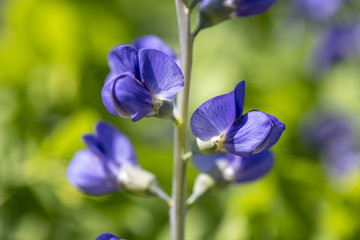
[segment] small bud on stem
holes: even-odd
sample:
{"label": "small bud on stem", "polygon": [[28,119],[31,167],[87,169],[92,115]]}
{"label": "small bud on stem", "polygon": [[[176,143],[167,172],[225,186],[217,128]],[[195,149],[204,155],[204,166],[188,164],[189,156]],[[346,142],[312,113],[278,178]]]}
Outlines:
{"label": "small bud on stem", "polygon": [[155,175],[139,167],[130,165],[124,165],[121,169],[118,176],[120,180],[120,184],[123,189],[128,192],[136,195],[143,196],[157,196],[165,201],[170,205],[170,197],[162,190],[157,181]]}

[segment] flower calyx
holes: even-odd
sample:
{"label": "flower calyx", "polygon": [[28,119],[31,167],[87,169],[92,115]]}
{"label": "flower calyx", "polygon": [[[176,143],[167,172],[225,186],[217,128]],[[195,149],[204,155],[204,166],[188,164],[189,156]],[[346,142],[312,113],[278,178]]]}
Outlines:
{"label": "flower calyx", "polygon": [[141,196],[153,196],[157,195],[155,189],[159,187],[159,185],[155,176],[155,175],[137,166],[129,165],[124,165],[118,173],[119,185],[123,190],[136,195]]}

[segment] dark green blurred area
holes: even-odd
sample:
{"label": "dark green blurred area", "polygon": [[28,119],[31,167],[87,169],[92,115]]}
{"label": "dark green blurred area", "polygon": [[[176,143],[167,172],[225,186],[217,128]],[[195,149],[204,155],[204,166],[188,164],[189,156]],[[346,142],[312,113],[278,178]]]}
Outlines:
{"label": "dark green blurred area", "polygon": [[[106,55],[113,46],[120,43],[129,43],[136,37],[148,34],[158,35],[177,51],[178,47],[175,7],[173,1],[157,0],[78,1],[62,0],[0,0],[0,240],[62,240],[66,239],[89,240],[104,232],[110,232],[128,240],[169,239],[167,206],[158,199],[132,197],[121,192],[102,197],[86,197],[67,182],[65,174],[67,165],[76,151],[85,147],[81,140],[82,134],[92,132],[95,121],[107,120],[119,127],[133,142],[141,165],[157,175],[160,183],[168,193],[171,189],[172,157],[172,126],[168,121],[150,118],[133,123],[128,119],[121,119],[108,113],[102,104],[100,92],[108,70]],[[201,32],[195,42],[190,114],[204,101],[219,94],[230,92],[238,81],[247,80],[245,110],[258,109],[276,116],[286,124],[286,130],[278,143],[273,149],[277,159],[274,170],[261,181],[233,187],[215,196],[201,200],[188,211],[186,240],[210,239],[219,240],[313,239],[317,240],[360,239],[360,178],[359,169],[338,178],[327,173],[317,158],[306,153],[298,143],[298,126],[305,113],[316,106],[324,107],[352,116],[359,136],[360,118],[360,75],[359,60],[348,61],[338,65],[317,81],[310,81],[305,69],[307,55],[317,38],[316,32],[304,22],[297,23],[292,20],[289,2],[279,2],[273,9],[264,15],[243,19],[235,19]],[[188,192],[197,173],[193,166],[189,166]]]}

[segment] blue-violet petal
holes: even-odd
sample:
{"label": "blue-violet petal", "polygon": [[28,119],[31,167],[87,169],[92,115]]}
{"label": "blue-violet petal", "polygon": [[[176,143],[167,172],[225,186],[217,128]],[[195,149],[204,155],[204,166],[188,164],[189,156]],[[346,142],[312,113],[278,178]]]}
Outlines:
{"label": "blue-violet petal", "polygon": [[269,114],[265,114],[268,116],[272,123],[272,128],[270,133],[268,137],[269,139],[265,149],[269,149],[270,148],[277,143],[280,138],[282,134],[285,129],[285,125],[274,116]]}
{"label": "blue-violet petal", "polygon": [[166,54],[176,62],[180,61],[179,60],[176,53],[174,52],[172,48],[167,45],[162,39],[156,36],[152,35],[145,35],[147,36],[140,37],[134,40],[133,43],[134,47],[139,50],[144,48],[149,49],[153,49],[158,50],[165,53]]}
{"label": "blue-violet petal", "polygon": [[112,160],[114,165],[118,167],[124,164],[136,165],[137,163],[135,152],[131,143],[128,138],[113,126],[105,122],[99,122],[96,127],[97,134],[100,141],[103,147],[107,158]]}
{"label": "blue-violet petal", "polygon": [[100,235],[95,239],[98,240],[123,240],[121,239],[120,239],[114,235],[110,233],[104,233]]}
{"label": "blue-violet petal", "polygon": [[193,134],[197,137],[204,141],[208,141],[213,137],[219,136],[225,132],[233,123],[235,120],[235,114],[236,114],[233,91],[229,93],[212,98],[201,105],[199,107],[192,115],[190,123]]}
{"label": "blue-violet petal", "polygon": [[184,83],[184,78],[182,72],[178,66],[169,56],[162,52],[157,50],[151,49],[140,49],[139,52],[139,60],[141,79],[142,82],[153,96],[157,99],[165,100],[170,101],[174,99],[179,90],[183,89]]}
{"label": "blue-violet petal", "polygon": [[94,153],[96,155],[103,158],[107,156],[106,155],[102,144],[99,139],[95,136],[91,134],[86,134],[85,136],[84,134],[82,138],[85,143],[90,151]]}
{"label": "blue-violet petal", "polygon": [[236,16],[241,17],[246,17],[248,16],[260,14],[264,12],[268,9],[273,5],[274,5],[277,0],[236,0]]}
{"label": "blue-violet petal", "polygon": [[111,70],[112,74],[118,75],[127,72],[131,72],[134,77],[138,79],[139,79],[139,67],[138,54],[137,50],[133,47],[131,46],[125,45],[123,46],[119,46],[115,48],[109,53],[108,58],[108,63]]}
{"label": "blue-violet petal", "polygon": [[236,119],[242,116],[243,112],[244,101],[245,95],[245,81],[242,81],[236,85],[234,89],[234,94],[236,109]]}
{"label": "blue-violet petal", "polygon": [[131,114],[129,110],[120,105],[121,106],[115,106],[115,102],[114,101],[112,88],[116,79],[112,78],[110,80],[106,81],[101,91],[101,95],[103,103],[106,109],[112,114],[116,116],[120,116],[126,118],[130,118],[131,116]]}
{"label": "blue-violet petal", "polygon": [[202,172],[209,172],[214,166],[217,160],[218,161],[220,159],[226,159],[226,158],[228,154],[224,153],[216,153],[218,154],[204,155],[194,155],[193,160],[193,162],[197,169]]}
{"label": "blue-violet petal", "polygon": [[241,117],[241,120],[239,120],[233,124],[226,134],[224,144],[225,149],[234,154],[244,157],[250,157],[262,143],[266,140],[270,133],[272,127],[272,123],[265,113],[254,110],[256,111],[251,111]]}
{"label": "blue-violet petal", "polygon": [[104,168],[103,160],[93,153],[87,150],[82,150],[77,152],[71,161],[68,167],[67,172],[67,177],[71,184],[77,187],[85,193],[92,195],[102,195],[117,191],[119,187],[116,182],[116,181],[109,177],[108,173]]}
{"label": "blue-violet petal", "polygon": [[256,154],[255,154],[248,158],[241,158],[241,163],[239,168],[235,176],[235,182],[239,183],[242,182],[252,181],[257,179],[263,176],[267,173],[272,169],[274,160],[273,155],[270,151],[266,150]]}
{"label": "blue-violet petal", "polygon": [[131,114],[132,121],[137,121],[142,118],[147,116],[153,112],[153,102],[152,97],[143,84],[136,79],[128,75],[120,75],[115,81],[113,88],[113,93],[114,101],[128,110]]}

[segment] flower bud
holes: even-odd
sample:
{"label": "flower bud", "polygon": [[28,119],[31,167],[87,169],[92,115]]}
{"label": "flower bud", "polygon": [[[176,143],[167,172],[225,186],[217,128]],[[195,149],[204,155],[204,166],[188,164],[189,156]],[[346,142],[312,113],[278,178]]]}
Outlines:
{"label": "flower bud", "polygon": [[202,28],[201,29],[215,25],[230,18],[235,10],[236,6],[235,5],[235,1],[233,0],[204,0],[200,3],[199,20],[199,28]]}
{"label": "flower bud", "polygon": [[224,21],[233,17],[246,17],[260,14],[264,12],[270,8],[277,0],[202,0],[199,5],[200,5],[199,18],[199,25],[197,31],[198,32],[202,29],[213,26]]}
{"label": "flower bud", "polygon": [[210,171],[206,173],[200,173],[195,180],[192,194],[187,201],[189,205],[190,205],[198,199],[209,194],[214,193],[227,187],[234,179],[235,173],[230,163],[225,159],[218,158],[216,161]]}
{"label": "flower bud", "polygon": [[211,190],[215,188],[216,183],[214,179],[209,174],[205,173],[200,173],[196,178],[194,184],[193,191],[191,195],[187,200],[187,204],[190,205],[191,205],[198,199],[208,194]]}

